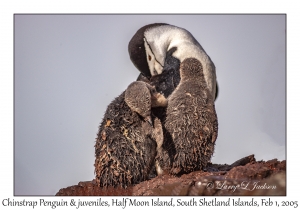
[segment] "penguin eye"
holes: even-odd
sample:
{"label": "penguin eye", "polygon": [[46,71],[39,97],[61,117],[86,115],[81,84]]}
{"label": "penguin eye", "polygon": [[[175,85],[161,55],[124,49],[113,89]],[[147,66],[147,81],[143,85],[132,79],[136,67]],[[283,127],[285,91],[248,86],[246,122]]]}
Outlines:
{"label": "penguin eye", "polygon": [[148,57],[149,61],[151,61],[151,56],[149,54]]}

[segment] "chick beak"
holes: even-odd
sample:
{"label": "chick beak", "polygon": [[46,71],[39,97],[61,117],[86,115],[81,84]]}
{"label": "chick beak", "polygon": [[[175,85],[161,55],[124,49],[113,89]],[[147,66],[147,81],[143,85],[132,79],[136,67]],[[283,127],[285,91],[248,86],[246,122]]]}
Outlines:
{"label": "chick beak", "polygon": [[151,125],[149,126],[153,127],[153,125],[152,121],[151,116],[147,116],[145,119],[145,121],[146,121]]}

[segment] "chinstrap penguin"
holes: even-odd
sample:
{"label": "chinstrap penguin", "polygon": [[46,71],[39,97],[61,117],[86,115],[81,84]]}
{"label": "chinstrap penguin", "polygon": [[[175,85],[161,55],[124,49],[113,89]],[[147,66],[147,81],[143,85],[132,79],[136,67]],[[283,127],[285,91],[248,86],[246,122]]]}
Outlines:
{"label": "chinstrap penguin", "polygon": [[168,98],[168,105],[166,113],[166,118],[164,124],[165,129],[163,151],[158,154],[157,160],[164,171],[176,175],[204,169],[214,153],[214,147],[218,132],[218,123],[213,98],[205,80],[202,63],[198,59],[194,58],[185,58],[180,65],[180,73],[181,79],[179,84],[174,91]]}
{"label": "chinstrap penguin", "polygon": [[95,167],[96,181],[100,187],[115,186],[120,186],[124,188],[130,185],[138,183],[147,179],[150,171],[153,168],[156,154],[163,142],[163,135],[162,126],[160,120],[151,114],[151,108],[158,106],[166,106],[167,102],[163,95],[156,92],[155,88],[144,82],[136,81],[129,85],[127,89],[108,106],[102,122],[99,127],[98,135],[95,146]]}
{"label": "chinstrap penguin", "polygon": [[[158,91],[163,93],[167,97],[171,97],[170,96],[180,82],[180,65],[186,57],[194,57],[202,63],[202,75],[201,79],[206,83],[206,88],[210,93],[214,101],[217,96],[218,86],[217,87],[216,78],[215,67],[209,56],[206,53],[200,45],[189,32],[184,29],[174,26],[162,23],[147,25],[138,30],[131,40],[128,48],[131,60],[141,73],[137,80],[146,81],[155,86]],[[171,169],[171,173],[176,174],[184,173],[193,169],[187,169],[191,166],[186,165],[186,169],[178,171],[178,166],[176,170],[172,166],[174,159],[181,155],[176,153],[176,147],[179,147],[174,142],[171,135],[165,128],[166,115],[166,108],[154,108],[152,110],[155,115],[159,117],[162,123],[164,133],[163,150],[160,150],[160,155],[157,159],[156,164],[157,165],[156,169],[160,168]],[[208,162],[204,159],[202,165],[197,168],[199,169]],[[157,170],[158,175],[168,170]],[[195,150],[199,150],[199,146],[195,144]],[[213,147],[210,155],[208,153],[209,159],[213,152]],[[206,147],[203,149],[207,149],[210,147]],[[190,145],[192,148],[194,145]]]}
{"label": "chinstrap penguin", "polygon": [[[155,78],[157,91],[164,93],[164,90],[167,90],[165,96],[166,97],[174,90],[180,81],[179,66],[184,59],[190,57],[194,57],[202,63],[205,80],[212,95],[214,100],[218,93],[218,88],[216,80],[216,73],[214,64],[202,47],[192,35],[192,34],[185,29],[163,23],[155,23],[144,26],[137,31],[129,42],[128,49],[131,60],[136,67],[140,71],[142,75],[150,80],[153,76],[161,74],[166,71],[170,71],[167,75]],[[163,78],[162,81],[158,79]]]}

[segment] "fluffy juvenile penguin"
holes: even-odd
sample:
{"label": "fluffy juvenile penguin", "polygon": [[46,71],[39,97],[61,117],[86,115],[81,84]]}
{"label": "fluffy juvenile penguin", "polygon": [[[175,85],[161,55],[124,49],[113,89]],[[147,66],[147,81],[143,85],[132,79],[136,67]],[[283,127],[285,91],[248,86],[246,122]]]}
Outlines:
{"label": "fluffy juvenile penguin", "polygon": [[[166,112],[167,103],[167,99],[161,94],[157,92],[155,88],[147,82],[136,81],[130,84],[127,89],[125,93],[125,101],[132,111],[134,111],[141,115],[144,119],[146,121],[153,127],[152,119],[154,116],[154,129],[147,129],[143,123],[143,131],[145,131],[146,135],[152,135],[155,140],[157,144],[156,147],[156,151],[161,154],[163,142],[163,127],[160,121],[165,119],[162,113]],[[156,160],[155,164],[156,174],[161,174],[162,170],[158,162]],[[151,98],[148,97],[151,96]],[[150,90],[150,95],[149,93]]]}
{"label": "fluffy juvenile penguin", "polygon": [[162,145],[163,137],[162,125],[159,119],[154,117],[152,121],[151,111],[151,107],[160,106],[166,106],[168,101],[160,94],[156,92],[154,88],[144,82],[139,81],[133,83],[128,86],[127,90],[118,97],[108,106],[102,122],[99,128],[98,136],[96,140],[95,149],[95,168],[96,180],[99,185],[103,187],[110,186],[120,186],[124,188],[130,185],[138,183],[147,179],[150,171],[154,164],[156,152]]}
{"label": "fluffy juvenile penguin", "polygon": [[162,168],[172,174],[178,175],[191,172],[196,170],[200,170],[204,168],[210,160],[213,153],[218,131],[218,124],[214,104],[214,99],[211,92],[206,83],[202,64],[197,58],[185,58],[180,65],[180,73],[181,79],[179,84],[168,99],[168,104],[165,123],[165,139],[171,139],[170,143],[164,145],[165,153],[158,154],[158,162]]}
{"label": "fluffy juvenile penguin", "polygon": [[[156,89],[158,92],[162,92],[167,89],[167,94],[173,91],[180,81],[179,68],[180,63],[186,58],[190,57],[194,57],[202,63],[204,76],[206,82],[209,90],[215,100],[218,89],[217,85],[215,68],[214,64],[202,47],[192,35],[192,34],[185,29],[163,23],[155,23],[144,26],[137,31],[130,41],[128,47],[130,58],[133,63],[138,69],[144,77],[150,78],[156,75],[160,75],[166,71],[171,71],[163,77],[156,77]],[[157,79],[163,79],[161,81]],[[168,95],[164,96],[168,98]]]}

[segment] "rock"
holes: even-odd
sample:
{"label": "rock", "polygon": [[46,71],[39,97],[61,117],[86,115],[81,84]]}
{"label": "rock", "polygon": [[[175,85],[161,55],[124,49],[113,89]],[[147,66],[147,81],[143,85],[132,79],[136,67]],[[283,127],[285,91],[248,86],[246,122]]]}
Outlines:
{"label": "rock", "polygon": [[276,159],[265,161],[256,161],[253,154],[237,161],[230,165],[224,164],[211,164],[206,171],[195,171],[188,174],[184,174],[179,177],[167,175],[158,176],[150,180],[145,181],[125,189],[120,187],[112,188],[114,187],[100,188],[93,179],[93,181],[80,182],[76,185],[60,189],[56,196],[104,196],[108,195],[123,196],[127,196],[131,195],[136,196],[146,195],[157,196],[169,196],[174,195],[187,196],[185,195],[197,196],[214,195],[212,196],[225,195],[229,196],[234,195],[245,195],[249,196],[258,195],[277,195],[286,196],[286,160],[280,161]]}

